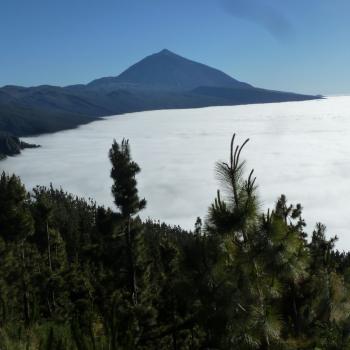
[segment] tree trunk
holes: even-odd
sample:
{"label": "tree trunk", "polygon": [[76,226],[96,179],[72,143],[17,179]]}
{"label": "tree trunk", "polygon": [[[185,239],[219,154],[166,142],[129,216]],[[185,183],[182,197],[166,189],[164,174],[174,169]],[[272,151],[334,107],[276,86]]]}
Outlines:
{"label": "tree trunk", "polygon": [[22,289],[23,307],[24,319],[26,324],[29,324],[30,316],[30,309],[29,302],[28,289],[25,280],[25,271],[26,267],[25,260],[24,246],[24,242],[22,242],[21,245],[21,250],[22,270]]}
{"label": "tree trunk", "polygon": [[48,257],[50,271],[52,272],[52,266],[51,253],[50,236],[48,222],[46,222],[46,226],[47,240]]}
{"label": "tree trunk", "polygon": [[129,215],[128,222],[126,233],[126,237],[127,249],[129,268],[129,279],[130,289],[132,296],[132,301],[134,305],[137,305],[138,301],[137,290],[137,286],[136,275],[134,259],[133,252],[133,241],[131,235],[131,218]]}
{"label": "tree trunk", "polygon": [[[50,234],[48,220],[47,219],[46,223],[47,245],[48,257],[49,268],[52,276],[53,271],[52,262],[51,246],[50,239],[51,239]],[[51,289],[51,295],[52,305],[54,309],[56,308],[55,293],[53,289]],[[50,308],[50,312],[52,312],[51,310]]]}

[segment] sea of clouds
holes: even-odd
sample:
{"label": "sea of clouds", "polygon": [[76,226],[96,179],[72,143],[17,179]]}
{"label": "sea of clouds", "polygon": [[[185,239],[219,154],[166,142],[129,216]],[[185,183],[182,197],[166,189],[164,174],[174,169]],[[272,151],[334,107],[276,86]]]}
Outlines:
{"label": "sea of clouds", "polygon": [[150,111],[111,117],[72,130],[24,139],[28,142],[41,144],[42,148],[25,150],[22,155],[0,162],[0,168],[10,173],[14,172],[21,177],[28,189],[38,184],[55,186],[81,196],[94,198],[99,204],[113,205],[110,188],[108,150],[113,140],[121,141],[123,137],[130,139],[132,156],[142,169],[138,179],[140,195],[148,200],[147,208],[142,215],[143,219],[149,217],[192,229],[197,216],[205,218],[208,207],[214,198],[219,185],[214,170],[216,161],[229,159],[229,145],[232,134],[236,132],[238,142],[242,143],[247,138],[251,138],[242,155],[247,161],[247,170],[254,167],[259,187],[259,195],[262,211],[272,207],[280,194],[285,193],[290,202],[303,204],[308,233],[312,231],[316,222],[321,221],[328,226],[328,235],[338,235],[340,239],[338,245],[340,249],[350,250],[350,97],[342,96],[313,101],[194,109]]}

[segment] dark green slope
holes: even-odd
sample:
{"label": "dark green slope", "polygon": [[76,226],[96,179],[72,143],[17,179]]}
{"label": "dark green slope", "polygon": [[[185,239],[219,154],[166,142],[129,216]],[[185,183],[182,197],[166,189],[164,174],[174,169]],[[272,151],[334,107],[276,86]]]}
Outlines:
{"label": "dark green slope", "polygon": [[49,111],[27,107],[23,107],[16,105],[8,104],[0,106],[0,130],[8,132],[16,136],[27,136],[44,133],[49,133],[76,127],[78,125],[90,122],[95,118],[77,114]]}

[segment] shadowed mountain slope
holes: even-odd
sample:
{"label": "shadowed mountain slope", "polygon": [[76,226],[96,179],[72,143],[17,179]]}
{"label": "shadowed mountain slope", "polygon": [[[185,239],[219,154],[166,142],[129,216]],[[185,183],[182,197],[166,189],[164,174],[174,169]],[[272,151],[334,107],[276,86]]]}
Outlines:
{"label": "shadowed mountain slope", "polygon": [[95,80],[86,85],[81,84],[62,87],[45,85],[27,88],[18,86],[6,86],[0,89],[0,131],[6,132],[7,141],[9,133],[14,136],[24,136],[57,131],[74,127],[97,119],[102,116],[147,110],[159,109],[190,108],[213,106],[308,100],[321,97],[261,89],[237,80],[222,72],[206,65],[189,60],[167,50],[163,50],[143,59],[115,77],[108,77]]}

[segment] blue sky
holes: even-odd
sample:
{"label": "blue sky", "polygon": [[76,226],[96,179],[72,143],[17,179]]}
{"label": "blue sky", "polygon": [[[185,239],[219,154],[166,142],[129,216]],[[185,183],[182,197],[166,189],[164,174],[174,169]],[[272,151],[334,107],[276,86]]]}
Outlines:
{"label": "blue sky", "polygon": [[335,94],[350,93],[350,0],[344,0],[47,0],[0,0],[0,86],[10,84],[29,86],[44,84],[64,85],[87,82],[99,77],[116,75],[143,57],[166,48],[186,57],[202,62],[220,69],[236,78],[260,87],[310,93]]}

